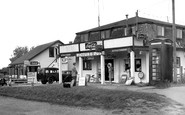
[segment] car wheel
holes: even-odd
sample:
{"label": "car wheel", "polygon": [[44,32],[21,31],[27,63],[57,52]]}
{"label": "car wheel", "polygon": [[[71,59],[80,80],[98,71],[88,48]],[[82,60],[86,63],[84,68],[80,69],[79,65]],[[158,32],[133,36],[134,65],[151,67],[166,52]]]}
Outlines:
{"label": "car wheel", "polygon": [[45,80],[41,80],[42,85],[43,84],[46,84],[48,82]]}
{"label": "car wheel", "polygon": [[54,81],[52,77],[49,77],[48,82],[50,84],[52,84]]}

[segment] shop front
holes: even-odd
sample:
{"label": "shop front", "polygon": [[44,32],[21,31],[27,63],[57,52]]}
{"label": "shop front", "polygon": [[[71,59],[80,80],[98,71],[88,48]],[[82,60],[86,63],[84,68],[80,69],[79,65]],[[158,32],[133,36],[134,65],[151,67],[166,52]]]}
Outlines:
{"label": "shop front", "polygon": [[[149,83],[149,51],[147,46],[143,46],[143,40],[139,39],[135,39],[137,38],[133,37],[127,37],[97,41],[90,42],[77,44],[67,44],[69,45],[60,46],[60,55],[64,55],[75,54],[76,58],[77,68],[79,76],[92,76],[96,78],[100,78],[101,84],[103,84],[106,82],[111,82],[120,83],[122,82],[122,78],[125,74],[126,75],[131,78],[133,78],[135,83],[141,83],[139,82]],[[138,73],[140,73],[141,71],[144,75],[144,76],[141,80],[138,76]]]}

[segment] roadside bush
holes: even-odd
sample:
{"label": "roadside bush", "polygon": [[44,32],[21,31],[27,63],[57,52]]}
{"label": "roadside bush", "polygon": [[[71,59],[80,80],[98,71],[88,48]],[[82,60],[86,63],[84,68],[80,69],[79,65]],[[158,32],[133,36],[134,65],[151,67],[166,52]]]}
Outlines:
{"label": "roadside bush", "polygon": [[156,83],[155,87],[158,88],[162,89],[171,87],[171,85],[170,81],[166,80],[162,81],[158,81],[160,82]]}

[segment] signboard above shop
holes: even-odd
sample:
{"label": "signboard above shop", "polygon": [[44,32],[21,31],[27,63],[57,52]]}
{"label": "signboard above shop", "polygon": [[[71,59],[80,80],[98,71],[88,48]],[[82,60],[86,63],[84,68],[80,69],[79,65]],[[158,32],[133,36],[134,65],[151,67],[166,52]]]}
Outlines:
{"label": "signboard above shop", "polygon": [[80,51],[90,51],[95,50],[99,47],[101,46],[102,49],[103,45],[103,41],[93,41],[91,42],[81,43],[80,46]]}
{"label": "signboard above shop", "polygon": [[101,52],[88,52],[84,53],[77,53],[77,55],[75,56],[79,57],[83,57],[94,56],[98,56],[102,54]]}
{"label": "signboard above shop", "polygon": [[37,61],[30,61],[30,65],[39,65],[39,62]]}
{"label": "signboard above shop", "polygon": [[24,63],[24,65],[29,66],[39,66],[41,64],[37,61],[33,61],[25,60]]}

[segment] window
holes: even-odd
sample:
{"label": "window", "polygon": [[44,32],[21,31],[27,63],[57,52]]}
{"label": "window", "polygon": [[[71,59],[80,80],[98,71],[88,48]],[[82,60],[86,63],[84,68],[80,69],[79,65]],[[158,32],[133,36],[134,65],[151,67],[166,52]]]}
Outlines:
{"label": "window", "polygon": [[135,70],[136,72],[140,72],[141,70],[141,59],[135,59]]}
{"label": "window", "polygon": [[[141,72],[141,59],[135,59],[135,72]],[[126,59],[124,60],[125,62],[125,71],[130,70],[130,59]]]}
{"label": "window", "polygon": [[132,35],[136,35],[136,26],[133,26],[131,27],[132,31]]}
{"label": "window", "polygon": [[88,41],[88,34],[82,34],[81,37],[81,42],[84,42]]}
{"label": "window", "polygon": [[106,31],[101,31],[101,39],[110,38],[110,30],[104,30]]}
{"label": "window", "polygon": [[114,28],[112,31],[111,37],[116,38],[116,37],[120,37],[124,36],[124,28],[122,27],[117,27],[119,28]]}
{"label": "window", "polygon": [[132,28],[130,27],[125,27],[123,31],[124,31],[123,34],[123,36],[128,36],[133,35],[132,32]]}
{"label": "window", "polygon": [[49,57],[54,57],[54,47],[50,47],[49,50]]}
{"label": "window", "polygon": [[125,62],[125,71],[130,70],[130,59],[126,59],[124,60]]}
{"label": "window", "polygon": [[176,62],[178,69],[180,66],[180,57],[176,57]]}
{"label": "window", "polygon": [[[55,54],[57,58],[58,52],[58,49],[56,47],[55,50]],[[56,63],[57,61],[57,60],[56,58]]]}
{"label": "window", "polygon": [[92,70],[92,61],[90,60],[83,60],[83,70]]}
{"label": "window", "polygon": [[100,32],[91,32],[90,35],[90,39],[91,41],[96,40],[100,40]]}
{"label": "window", "polygon": [[182,30],[181,29],[177,29],[177,38],[181,38],[182,40]]}
{"label": "window", "polygon": [[157,35],[160,36],[164,36],[164,27],[162,26],[157,26]]}
{"label": "window", "polygon": [[127,33],[127,28],[124,28],[124,36],[128,36],[127,35],[128,31]]}

